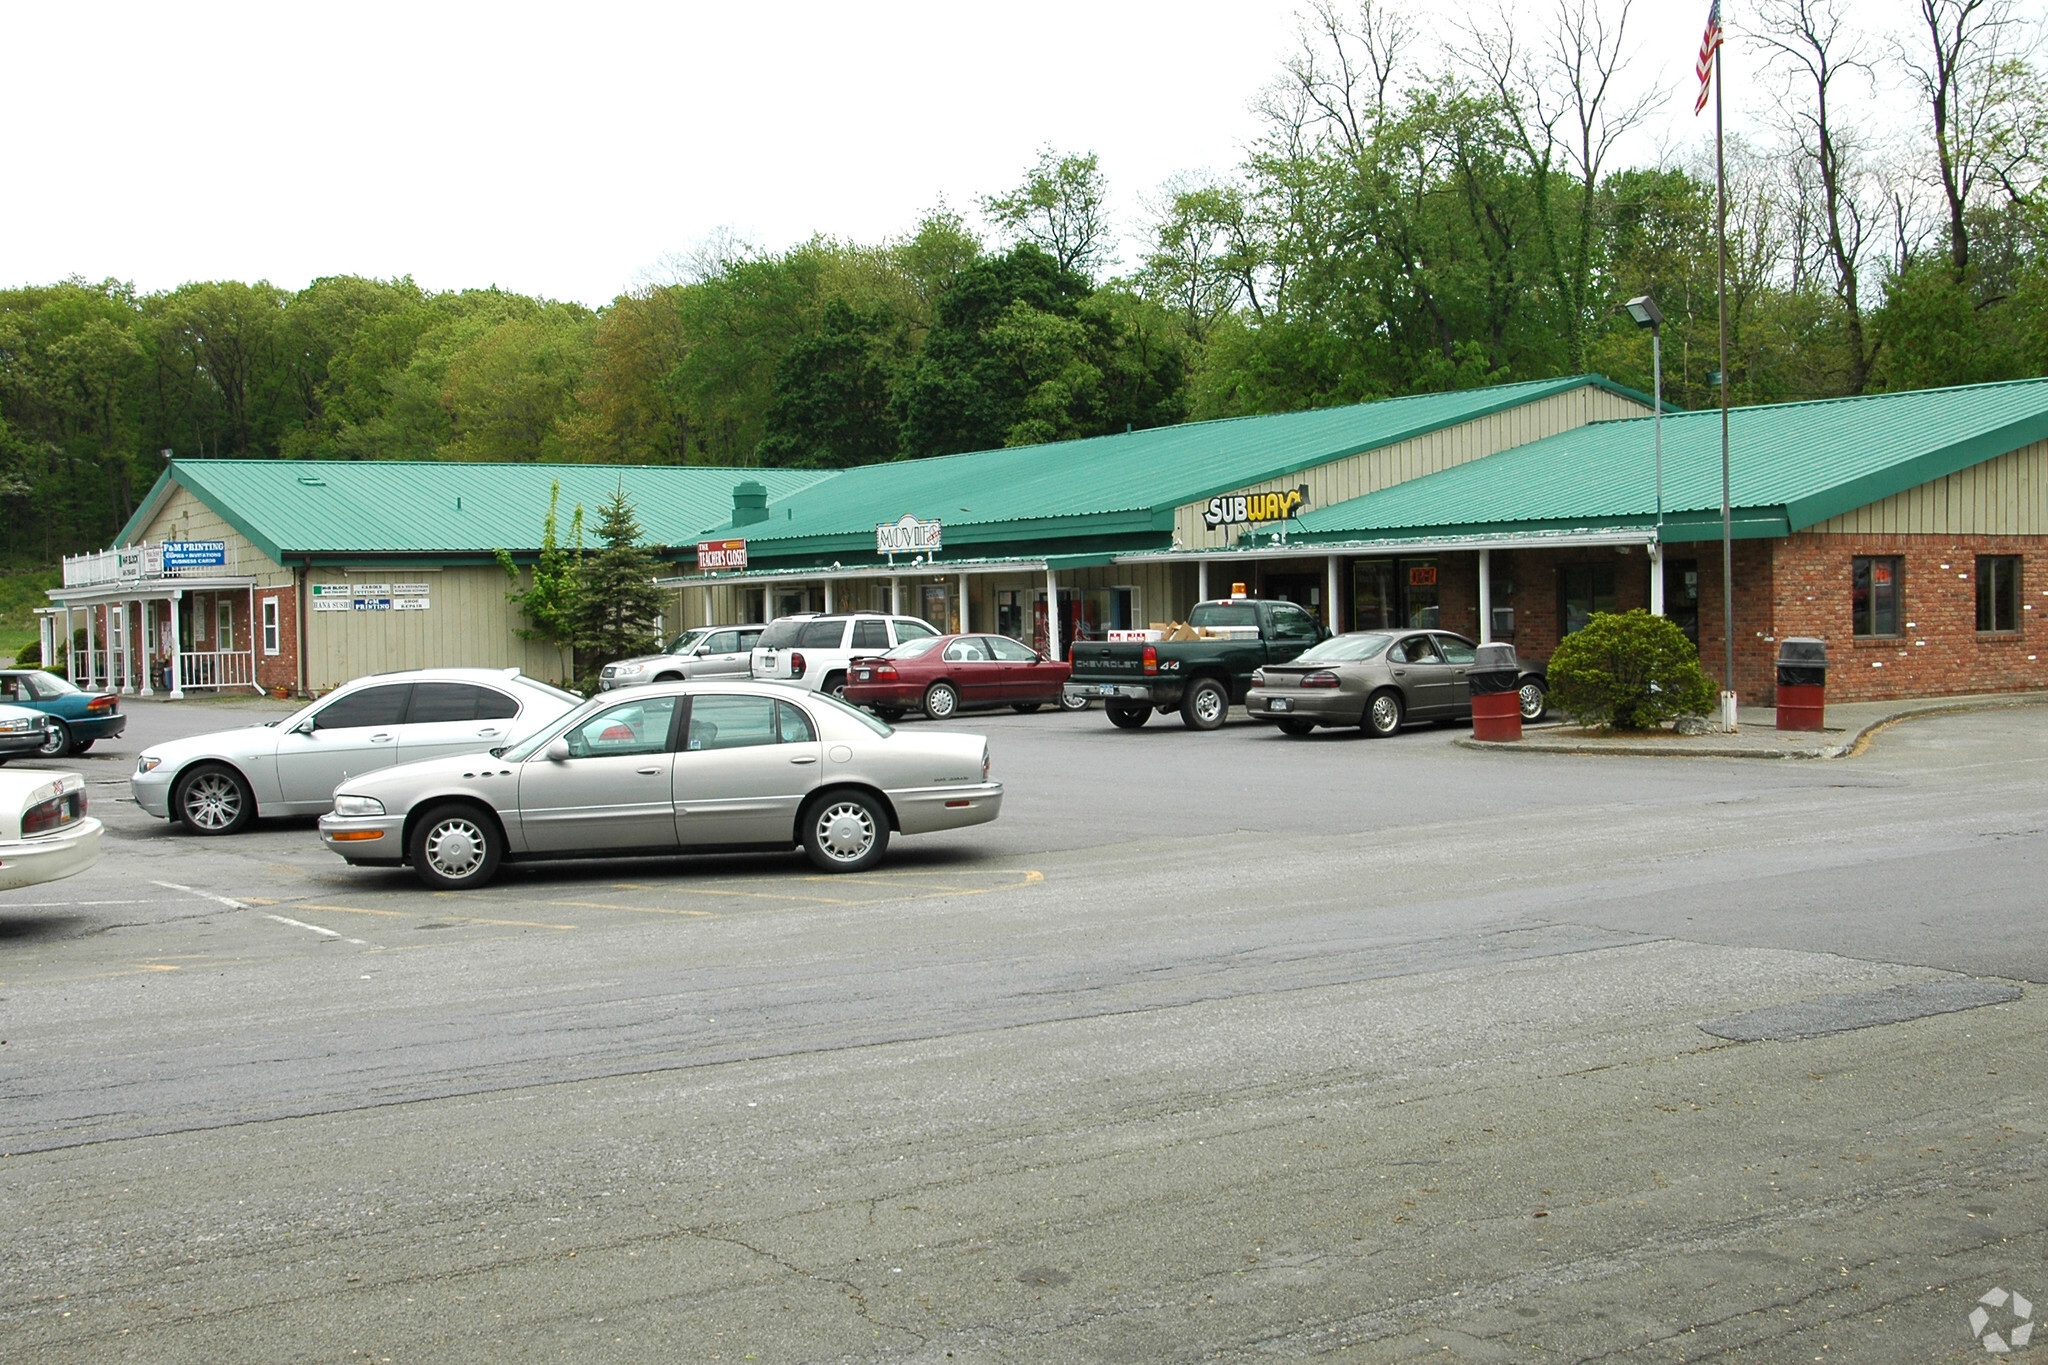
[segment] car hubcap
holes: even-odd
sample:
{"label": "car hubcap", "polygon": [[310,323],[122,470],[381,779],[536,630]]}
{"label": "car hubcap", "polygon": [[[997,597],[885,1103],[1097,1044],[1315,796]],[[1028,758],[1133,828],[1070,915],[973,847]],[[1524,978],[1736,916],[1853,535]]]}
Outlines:
{"label": "car hubcap", "polygon": [[1525,684],[1520,690],[1520,702],[1521,712],[1524,719],[1533,719],[1540,715],[1543,705],[1543,691],[1533,684]]}
{"label": "car hubcap", "polygon": [[189,787],[184,810],[194,824],[209,830],[222,829],[233,823],[241,811],[241,794],[236,784],[225,776],[212,774],[199,777]]}
{"label": "car hubcap", "polygon": [[1223,714],[1223,698],[1214,690],[1206,689],[1197,695],[1196,704],[1196,712],[1199,719],[1205,723],[1213,722]]}
{"label": "car hubcap", "polygon": [[484,860],[485,836],[479,827],[469,820],[446,821],[434,827],[425,841],[425,854],[428,862],[436,872],[449,879],[459,879],[474,873]]}
{"label": "car hubcap", "polygon": [[1390,731],[1397,727],[1399,718],[1399,706],[1392,697],[1382,696],[1374,700],[1372,715],[1374,727],[1382,731]]}
{"label": "car hubcap", "polygon": [[929,709],[935,717],[949,716],[955,708],[955,699],[951,692],[940,688],[932,693],[929,703]]}
{"label": "car hubcap", "polygon": [[829,857],[842,862],[856,861],[874,845],[876,833],[872,817],[864,807],[849,802],[833,805],[821,814],[817,823],[820,846]]}
{"label": "car hubcap", "polygon": [[39,751],[45,755],[57,755],[62,753],[64,749],[64,735],[62,731],[53,727],[47,731],[45,740]]}

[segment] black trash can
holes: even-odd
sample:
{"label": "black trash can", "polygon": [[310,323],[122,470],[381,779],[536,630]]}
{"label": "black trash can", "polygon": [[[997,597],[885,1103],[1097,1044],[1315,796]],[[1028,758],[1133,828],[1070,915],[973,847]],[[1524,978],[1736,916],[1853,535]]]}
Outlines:
{"label": "black trash can", "polygon": [[1819,731],[1824,728],[1825,690],[1827,667],[1826,643],[1823,639],[1796,637],[1781,640],[1776,667],[1776,729],[1796,731]]}
{"label": "black trash can", "polygon": [[1471,702],[1474,738],[1483,741],[1518,741],[1522,736],[1518,660],[1513,644],[1490,643],[1477,646],[1475,659],[1466,674]]}

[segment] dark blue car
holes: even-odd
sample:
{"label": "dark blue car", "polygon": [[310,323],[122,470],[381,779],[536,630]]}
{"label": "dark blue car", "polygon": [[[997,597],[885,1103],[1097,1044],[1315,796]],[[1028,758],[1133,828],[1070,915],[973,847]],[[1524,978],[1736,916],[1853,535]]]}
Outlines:
{"label": "dark blue car", "polygon": [[119,711],[118,698],[113,692],[87,692],[61,676],[34,669],[0,670],[0,701],[40,711],[52,718],[41,753],[45,757],[60,757],[89,750],[98,740],[121,735],[128,718]]}

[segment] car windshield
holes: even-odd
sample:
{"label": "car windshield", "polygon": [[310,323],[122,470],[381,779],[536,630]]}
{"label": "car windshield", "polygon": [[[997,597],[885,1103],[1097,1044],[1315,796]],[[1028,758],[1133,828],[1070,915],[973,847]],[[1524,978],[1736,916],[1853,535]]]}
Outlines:
{"label": "car windshield", "polygon": [[1296,657],[1296,663],[1323,663],[1364,660],[1376,657],[1385,651],[1394,636],[1378,632],[1354,632],[1333,637],[1310,648]]}
{"label": "car windshield", "polygon": [[795,643],[802,629],[812,618],[807,617],[781,618],[767,626],[756,643],[758,648],[786,648]]}
{"label": "car windshield", "polygon": [[710,628],[697,628],[685,632],[674,639],[669,645],[666,652],[672,654],[681,654],[711,633]]}
{"label": "car windshield", "polygon": [[606,694],[600,693],[569,712],[555,718],[512,745],[492,750],[492,754],[510,761],[522,761],[537,752],[551,740],[602,706],[616,704],[621,694]]}
{"label": "car windshield", "polygon": [[815,692],[808,695],[807,700],[814,704],[822,704],[857,721],[878,735],[886,737],[895,733],[892,727],[870,714],[823,692]]}
{"label": "car windshield", "polygon": [[910,659],[920,657],[930,652],[940,643],[940,637],[933,636],[907,641],[887,651],[881,657],[892,659]]}

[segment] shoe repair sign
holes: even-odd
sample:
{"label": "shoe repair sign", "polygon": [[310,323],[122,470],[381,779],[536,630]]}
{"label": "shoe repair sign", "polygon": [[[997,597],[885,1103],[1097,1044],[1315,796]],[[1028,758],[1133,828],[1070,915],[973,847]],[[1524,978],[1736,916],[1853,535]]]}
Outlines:
{"label": "shoe repair sign", "polygon": [[1300,486],[1291,490],[1231,495],[1211,498],[1204,512],[1204,524],[1211,529],[1234,525],[1264,523],[1291,519],[1307,508],[1307,486]]}

